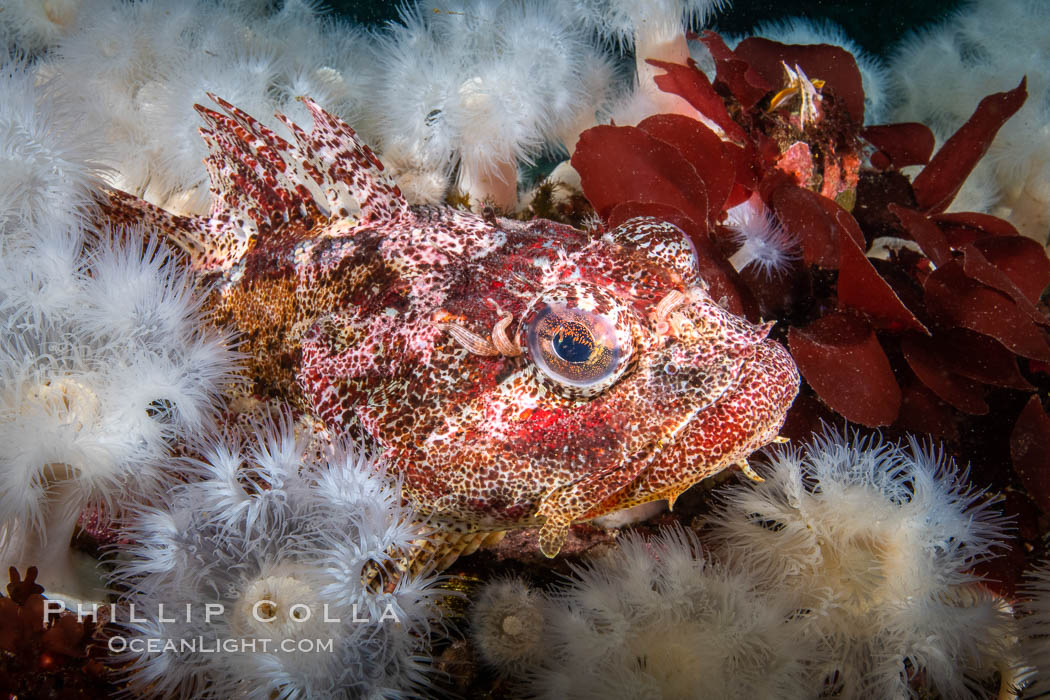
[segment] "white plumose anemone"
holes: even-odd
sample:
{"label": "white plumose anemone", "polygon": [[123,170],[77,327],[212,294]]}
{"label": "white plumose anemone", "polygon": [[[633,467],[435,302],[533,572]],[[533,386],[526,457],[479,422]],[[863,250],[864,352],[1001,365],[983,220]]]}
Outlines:
{"label": "white plumose anemone", "polygon": [[545,606],[542,594],[531,588],[521,578],[507,577],[487,582],[471,611],[471,626],[473,639],[483,659],[487,663],[504,673],[511,674],[518,673],[536,664],[541,660],[545,650],[543,643]]}
{"label": "white plumose anemone", "polygon": [[1020,591],[1021,595],[1020,609],[1025,613],[1021,620],[1021,657],[1026,665],[1031,685],[1025,689],[1027,696],[1036,697],[1050,691],[1050,562],[1044,561],[1027,573],[1025,582]]}
{"label": "white plumose anemone", "polygon": [[729,259],[730,264],[739,272],[748,267],[754,266],[760,274],[768,278],[784,273],[792,261],[798,260],[797,241],[779,223],[775,215],[762,201],[756,193],[749,199],[729,209],[727,213],[726,225],[733,233],[740,247]]}
{"label": "white plumose anemone", "polygon": [[911,439],[907,449],[875,439],[848,438],[829,432],[815,438],[805,449],[778,449],[771,451],[766,467],[757,469],[766,481],[739,485],[723,492],[723,503],[709,519],[715,541],[721,545],[732,565],[747,567],[763,585],[796,592],[799,610],[806,610],[807,635],[820,640],[830,664],[825,669],[841,698],[908,697],[910,674],[921,674],[924,683],[950,698],[970,697],[977,682],[1010,673],[1011,617],[1002,600],[982,587],[971,569],[1001,545],[1004,523],[981,491],[966,485],[967,475],[940,453]]}
{"label": "white plumose anemone", "polygon": [[89,243],[80,231],[47,227],[6,237],[0,243],[0,404],[0,565],[25,568],[36,564],[49,595],[72,602],[99,597],[99,580],[78,570],[69,545],[78,517],[85,508],[99,506],[110,515],[119,505],[157,493],[167,477],[170,449],[176,440],[206,428],[237,363],[228,336],[203,326],[197,297],[171,255],[154,240],[142,243],[142,231],[125,231],[124,242],[108,237]]}
{"label": "white plumose anemone", "polygon": [[39,86],[40,79],[23,60],[0,60],[0,233],[49,225],[62,227],[77,225],[92,205],[91,194],[99,183],[98,140],[83,124],[75,108],[75,102],[47,85]]}
{"label": "white plumose anemone", "polygon": [[804,698],[813,693],[806,673],[816,651],[815,644],[802,637],[791,598],[778,592],[760,591],[748,570],[729,570],[702,554],[694,534],[674,528],[650,542],[629,534],[608,557],[576,570],[574,579],[565,590],[552,595],[545,616],[544,659],[527,673],[531,697],[587,699],[622,698]]}
{"label": "white plumose anemone", "polygon": [[705,25],[715,13],[728,4],[725,0],[581,0],[566,6],[563,10],[567,16],[621,49],[633,49],[639,54],[639,44],[658,43],[661,39],[676,38],[686,30]]}
{"label": "white plumose anemone", "polygon": [[396,553],[406,551],[421,536],[409,510],[401,504],[399,486],[383,472],[382,465],[352,444],[341,444],[320,459],[286,420],[276,426],[259,427],[252,435],[224,435],[206,447],[194,470],[200,480],[173,488],[165,508],[145,509],[130,523],[126,534],[135,544],[121,549],[114,575],[115,585],[126,590],[117,613],[133,603],[141,623],[124,619],[128,640],[156,638],[167,640],[236,640],[237,653],[211,654],[180,648],[154,653],[131,644],[123,655],[130,688],[168,698],[338,698],[414,696],[427,686],[427,666],[421,654],[436,616],[434,576],[403,574],[394,585],[369,587],[361,580],[364,569],[393,570]]}
{"label": "white plumose anemone", "polygon": [[[279,110],[294,120],[308,116],[294,98],[306,94],[349,123],[376,147],[412,204],[442,202],[452,182],[478,206],[486,202],[508,210],[517,205],[518,166],[547,153],[573,150],[581,131],[611,117],[623,125],[663,111],[705,118],[681,98],[658,89],[652,79],[660,70],[644,62],[649,58],[683,62],[689,56],[683,29],[708,18],[723,0],[598,0],[575,4],[544,0],[511,3],[498,0],[450,0],[437,5],[406,4],[399,22],[372,34],[324,18],[314,3],[241,3],[93,0],[56,39],[39,72],[74,102],[85,126],[106,143],[109,184],[181,214],[205,214],[209,201],[194,103],[208,104],[207,90],[219,95],[282,133],[272,114]],[[635,49],[637,79],[626,90],[608,44]]]}
{"label": "white plumose anemone", "polygon": [[202,125],[193,105],[211,105],[208,91],[225,98],[283,134],[287,132],[273,113],[282,111],[295,121],[308,115],[295,99],[307,93],[354,126],[365,119],[374,62],[363,33],[338,22],[322,20],[319,9],[310,3],[278,3],[280,10],[267,3],[155,0],[130,3],[113,0],[96,0],[47,57],[40,73],[74,105],[83,124],[104,143],[109,184],[179,213],[204,214],[210,203],[207,173],[202,162],[208,151],[197,130]]}
{"label": "white plumose anemone", "polygon": [[0,14],[0,40],[6,34],[10,45],[18,51],[33,54],[39,53],[54,45],[64,33],[68,32],[75,24],[82,9],[82,0],[6,0]]}
{"label": "white plumose anemone", "polygon": [[596,112],[609,96],[614,71],[587,36],[562,16],[560,7],[554,2],[502,3],[489,0],[448,2],[438,9],[422,6],[406,7],[399,22],[380,38],[381,80],[375,99],[386,119],[378,126],[382,155],[402,181],[407,175],[409,200],[437,201],[455,169],[458,188],[476,204],[486,202],[511,210],[517,203],[517,170],[519,162],[528,162],[545,148],[572,145],[582,129],[596,123]]}

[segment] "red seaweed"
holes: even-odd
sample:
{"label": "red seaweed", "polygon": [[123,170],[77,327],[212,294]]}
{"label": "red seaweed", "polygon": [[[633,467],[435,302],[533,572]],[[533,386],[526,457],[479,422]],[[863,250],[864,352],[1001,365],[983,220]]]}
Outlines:
{"label": "red seaweed", "polygon": [[673,147],[693,166],[704,183],[707,195],[708,216],[705,221],[709,226],[724,209],[734,182],[737,166],[735,159],[723,146],[720,138],[700,122],[681,115],[655,115],[640,122],[637,128]]}
{"label": "red seaweed", "polygon": [[947,208],[970,173],[987,150],[998,131],[1008,118],[1019,110],[1027,98],[1026,79],[1022,79],[1018,87],[1010,91],[992,94],[983,99],[970,119],[949,138],[913,182],[916,199],[923,210],[929,213],[939,213]]}
{"label": "red seaweed", "polygon": [[772,192],[768,203],[786,230],[798,238],[802,248],[804,262],[831,269],[838,268],[840,253],[840,236],[844,235],[856,239],[859,234],[860,240],[855,241],[860,245],[864,245],[863,237],[858,229],[845,223],[849,215],[831,201],[810,190],[785,182]]}
{"label": "red seaweed", "polygon": [[938,397],[916,378],[902,383],[901,407],[896,424],[904,430],[918,434],[930,434],[946,440],[954,440],[959,438],[954,409]]}
{"label": "red seaweed", "polygon": [[847,314],[829,313],[803,328],[791,328],[788,335],[789,347],[801,373],[821,398],[834,410],[849,420],[871,427],[885,426],[894,422],[900,409],[901,393],[888,359],[869,325],[861,319]]}
{"label": "red seaweed", "polygon": [[584,191],[599,215],[605,219],[616,204],[627,201],[650,202],[671,205],[700,224],[706,226],[708,210],[706,188],[695,168],[673,146],[653,137],[636,127],[597,126],[582,133],[571,163],[580,175]]}
{"label": "red seaweed", "polygon": [[15,568],[11,566],[7,597],[0,596],[0,695],[30,698],[90,698],[113,697],[118,689],[108,682],[104,663],[108,655],[104,640],[104,626],[90,613],[81,619],[70,611],[45,614],[44,589],[35,582],[37,567],[29,567],[23,580]]}
{"label": "red seaweed", "polygon": [[955,247],[959,247],[968,242],[989,236],[1020,236],[1019,232],[1009,222],[989,214],[974,212],[954,212],[932,215],[930,219],[936,222]]}
{"label": "red seaweed", "polygon": [[[696,242],[700,267],[713,295],[737,313],[745,312],[752,320],[773,317],[811,391],[803,391],[787,419],[785,430],[802,430],[834,412],[858,424],[934,434],[958,446],[983,425],[1001,435],[1003,415],[1018,391],[1029,392],[1050,373],[1050,318],[1040,298],[1050,281],[1050,263],[1037,243],[1021,237],[1010,223],[985,213],[943,213],[1003,123],[1025,102],[1025,85],[983,99],[967,123],[934,154],[932,132],[918,123],[861,127],[863,95],[855,62],[839,49],[826,46],[789,47],[762,39],[747,39],[732,52],[715,33],[700,35],[715,59],[717,74],[711,82],[694,66],[652,62],[664,72],[655,78],[659,87],[684,98],[729,137],[721,142],[703,123],[683,116],[650,117],[637,127],[600,127],[585,134],[574,158],[586,194],[609,226],[633,215],[655,215],[678,224]],[[720,224],[726,210],[756,193],[798,243],[802,257],[777,279],[732,270],[726,262],[735,249]],[[802,67],[809,77],[826,81],[816,122],[800,119],[797,100],[768,111],[765,100],[785,82],[782,62]],[[878,259],[867,256],[872,240],[889,237]],[[925,164],[912,182],[898,169]],[[987,464],[1003,463],[1002,456],[981,456]],[[1003,443],[982,443],[994,455]],[[893,244],[893,239],[913,240],[918,246]]]}
{"label": "red seaweed", "polygon": [[719,35],[710,31],[703,31],[698,38],[706,45],[715,61],[716,67],[716,84],[720,83],[726,87],[745,109],[751,108],[779,83],[779,79],[772,83],[768,81],[751,66],[730,50]]}
{"label": "red seaweed", "polygon": [[929,331],[904,304],[885,280],[881,277],[862,251],[851,238],[847,237],[840,247],[841,252],[837,293],[839,306],[856,310],[865,314],[876,327],[893,331],[912,330],[929,335]]}
{"label": "red seaweed", "polygon": [[[1035,324],[1050,325],[1050,319],[1038,309],[1032,299],[1021,291],[1014,283],[1012,279],[999,268],[991,263],[984,255],[978,245],[979,241],[963,246],[963,270],[971,278],[1007,295],[1014,301],[1018,308],[1030,317]],[[1033,287],[1041,281],[1036,277],[1029,281]],[[1035,301],[1041,292],[1041,288],[1035,295]],[[1044,253],[1043,260],[1047,260]]]}
{"label": "red seaweed", "polygon": [[938,345],[924,336],[908,335],[901,339],[901,348],[903,355],[909,366],[919,379],[941,399],[964,413],[975,415],[982,415],[988,412],[988,406],[984,399],[984,392],[976,382],[951,371],[944,362]]}
{"label": "red seaweed", "polygon": [[963,328],[954,328],[940,331],[926,342],[939,357],[939,361],[954,373],[988,385],[1031,391],[1034,387],[1020,374],[1016,355],[1007,349],[995,339]]}
{"label": "red seaweed", "polygon": [[935,139],[931,130],[923,124],[911,122],[886,125],[869,126],[861,129],[860,135],[879,150],[876,156],[880,155],[885,159],[885,163],[877,164],[873,155],[872,162],[881,170],[889,167],[900,168],[912,165],[923,165],[928,163],[935,145]]}
{"label": "red seaweed", "polygon": [[947,239],[937,225],[920,212],[894,204],[890,204],[889,209],[899,220],[912,239],[917,242],[927,256],[932,260],[935,265],[942,265],[952,260],[951,249]]}
{"label": "red seaweed", "polygon": [[655,76],[654,80],[660,89],[683,98],[700,113],[722,128],[733,141],[743,143],[746,139],[744,131],[730,116],[721,97],[717,94],[704,73],[692,62],[687,66],[650,59],[646,62],[663,70],[664,74]]}
{"label": "red seaweed", "polygon": [[1032,395],[1018,418],[1010,438],[1010,452],[1014,469],[1024,484],[1029,494],[1044,512],[1050,511],[1050,431],[1050,419],[1037,395]]}
{"label": "red seaweed", "polygon": [[954,260],[934,271],[928,278],[924,287],[928,309],[945,325],[966,328],[996,339],[1013,352],[1022,356],[1050,362],[1050,343],[1028,315],[1020,309],[1008,295],[974,280],[967,276],[960,261]]}
{"label": "red seaweed", "polygon": [[1044,251],[1042,246],[1033,240],[1022,236],[996,236],[974,241],[972,245],[992,267],[1002,273],[1022,296],[1033,305],[1037,303],[1043,292],[1050,283],[1050,260]]}

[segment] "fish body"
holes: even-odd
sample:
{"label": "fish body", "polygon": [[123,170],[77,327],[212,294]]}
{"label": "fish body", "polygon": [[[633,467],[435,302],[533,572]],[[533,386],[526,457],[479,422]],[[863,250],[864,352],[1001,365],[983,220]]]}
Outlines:
{"label": "fish body", "polygon": [[405,499],[432,521],[466,533],[540,526],[540,548],[550,557],[558,552],[572,523],[652,500],[674,498],[701,479],[735,465],[775,438],[799,386],[798,373],[786,349],[766,337],[770,329],[727,312],[707,294],[689,238],[674,225],[649,218],[635,218],[611,229],[582,230],[542,219],[523,222],[444,207],[411,207],[382,172],[382,165],[349,127],[306,99],[316,124],[309,134],[286,121],[295,138],[292,144],[218,98],[221,112],[201,107],[215,207],[207,217],[178,217],[114,191],[107,206],[111,219],[147,218],[185,251],[199,274],[215,279],[215,316],[242,331],[255,391],[292,402],[320,419],[332,432],[368,436],[402,480]]}

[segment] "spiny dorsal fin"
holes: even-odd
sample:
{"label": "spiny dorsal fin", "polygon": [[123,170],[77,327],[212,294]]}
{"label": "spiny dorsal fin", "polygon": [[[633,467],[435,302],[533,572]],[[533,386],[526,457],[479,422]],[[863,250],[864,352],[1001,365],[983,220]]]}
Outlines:
{"label": "spiny dorsal fin", "polygon": [[160,229],[190,257],[191,263],[198,270],[230,269],[258,242],[280,234],[290,221],[305,222],[307,232],[335,218],[359,217],[359,223],[381,223],[396,220],[407,214],[408,205],[397,186],[385,175],[380,161],[347,124],[328,113],[308,98],[301,98],[312,114],[314,126],[309,134],[280,114],[275,115],[292,131],[296,144],[290,143],[252,117],[221,98],[208,94],[222,111],[195,105],[206,126],[199,130],[210,151],[205,161],[211,182],[212,206],[209,216],[176,216],[123,193],[113,193],[107,205],[115,220],[131,220],[135,215]]}
{"label": "spiny dorsal fin", "polygon": [[337,217],[345,206],[345,194],[359,205],[361,223],[374,223],[397,220],[407,213],[408,205],[400,190],[391,178],[382,173],[383,165],[368,146],[360,141],[351,127],[324,110],[307,96],[300,99],[313,115],[314,126],[309,135],[283,115],[277,115],[293,133],[301,150],[309,155],[316,182],[324,189],[330,210]]}
{"label": "spiny dorsal fin", "polygon": [[273,149],[294,148],[243,113],[237,112],[239,119],[196,105],[208,128],[199,129],[210,151],[205,163],[211,180],[212,205],[210,214],[205,216],[178,216],[121,191],[110,191],[103,207],[113,223],[140,221],[161,231],[188,256],[192,267],[200,271],[227,270],[244,257],[257,240],[295,216],[321,216],[312,196],[305,190],[285,187],[273,173],[287,167]]}
{"label": "spiny dorsal fin", "polygon": [[[227,115],[197,107],[212,128],[205,136],[221,146],[212,148],[215,173],[220,179],[214,189],[220,197],[232,174],[238,182],[250,172],[252,188],[246,193],[252,199],[234,204],[243,208],[246,203],[274,227],[281,222],[273,220],[277,214],[286,219],[297,214],[316,218],[321,207],[331,218],[346,218],[360,211],[360,223],[375,223],[399,219],[407,212],[408,206],[396,184],[382,172],[383,165],[370,149],[358,139],[353,129],[308,98],[300,98],[313,116],[313,129],[308,133],[282,114],[276,114],[294,136],[297,145],[292,145],[253,118],[224,100],[208,93]],[[313,210],[296,212],[296,205]],[[264,223],[260,223],[260,233],[264,235]]]}
{"label": "spiny dorsal fin", "polygon": [[295,166],[304,159],[298,149],[246,113],[209,92],[210,97],[224,110],[223,114],[199,105],[194,106],[209,128],[202,128],[200,132],[211,150],[206,162],[212,181],[213,204],[212,215],[228,211],[241,211],[257,221],[262,235],[293,218],[325,218],[308,185],[308,175]]}

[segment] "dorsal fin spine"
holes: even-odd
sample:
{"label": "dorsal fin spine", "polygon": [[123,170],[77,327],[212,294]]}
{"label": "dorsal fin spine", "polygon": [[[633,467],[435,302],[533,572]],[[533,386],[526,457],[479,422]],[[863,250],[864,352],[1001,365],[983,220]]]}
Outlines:
{"label": "dorsal fin spine", "polygon": [[176,216],[122,193],[110,197],[113,215],[128,218],[133,211],[162,229],[190,258],[196,269],[230,269],[254,246],[264,242],[294,219],[305,221],[309,227],[325,226],[332,217],[347,217],[360,210],[359,223],[390,223],[408,215],[409,206],[373,151],[358,139],[353,129],[308,98],[300,98],[311,113],[314,128],[308,133],[281,114],[275,115],[287,126],[293,137],[294,145],[224,99],[208,93],[220,110],[194,105],[205,125],[199,130],[210,152],[204,161],[211,181],[212,205],[209,215],[201,217]]}

